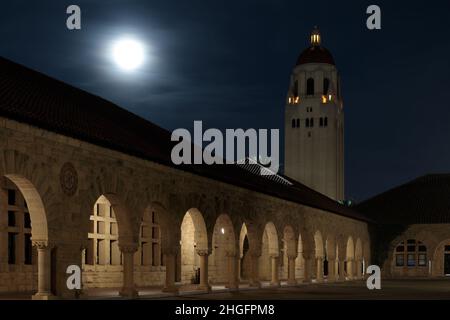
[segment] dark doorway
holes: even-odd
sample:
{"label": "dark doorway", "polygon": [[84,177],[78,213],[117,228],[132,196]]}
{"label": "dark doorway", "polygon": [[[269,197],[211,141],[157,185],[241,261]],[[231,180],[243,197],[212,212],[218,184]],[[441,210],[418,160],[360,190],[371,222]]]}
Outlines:
{"label": "dark doorway", "polygon": [[444,274],[446,275],[450,275],[450,253],[445,253],[444,256]]}

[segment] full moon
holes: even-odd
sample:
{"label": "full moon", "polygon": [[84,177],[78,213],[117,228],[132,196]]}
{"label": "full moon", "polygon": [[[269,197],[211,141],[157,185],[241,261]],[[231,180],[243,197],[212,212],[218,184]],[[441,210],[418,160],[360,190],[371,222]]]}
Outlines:
{"label": "full moon", "polygon": [[134,39],[119,39],[113,46],[113,58],[116,64],[122,69],[126,71],[131,71],[141,66],[144,60],[144,47],[142,43]]}

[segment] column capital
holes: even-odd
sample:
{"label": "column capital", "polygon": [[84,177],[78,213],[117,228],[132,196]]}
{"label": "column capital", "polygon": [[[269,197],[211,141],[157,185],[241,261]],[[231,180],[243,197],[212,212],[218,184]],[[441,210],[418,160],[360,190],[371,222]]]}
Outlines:
{"label": "column capital", "polygon": [[32,246],[34,246],[38,248],[39,249],[49,249],[51,248],[49,244],[48,240],[32,240]]}
{"label": "column capital", "polygon": [[288,259],[294,259],[294,261],[297,257],[297,255],[288,255],[288,257],[287,255]]}
{"label": "column capital", "polygon": [[128,244],[120,245],[119,243],[119,248],[122,253],[135,253],[137,251],[138,247],[138,245],[136,244]]}
{"label": "column capital", "polygon": [[211,254],[211,250],[207,249],[197,249],[196,251],[199,256],[209,256]]}

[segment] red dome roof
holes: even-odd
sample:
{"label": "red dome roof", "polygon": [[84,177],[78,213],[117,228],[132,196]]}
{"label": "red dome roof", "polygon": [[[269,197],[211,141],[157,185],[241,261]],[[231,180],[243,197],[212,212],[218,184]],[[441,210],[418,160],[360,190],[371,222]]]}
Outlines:
{"label": "red dome roof", "polygon": [[325,48],[321,46],[313,45],[302,52],[298,58],[297,61],[296,66],[309,63],[325,63],[333,65],[335,65],[335,63],[333,57],[329,51]]}

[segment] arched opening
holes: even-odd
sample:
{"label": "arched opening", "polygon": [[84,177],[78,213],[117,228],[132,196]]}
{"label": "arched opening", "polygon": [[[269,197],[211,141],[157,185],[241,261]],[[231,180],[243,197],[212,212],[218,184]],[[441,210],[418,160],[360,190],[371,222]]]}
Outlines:
{"label": "arched opening", "polygon": [[239,240],[240,255],[239,272],[239,276],[241,280],[250,280],[252,270],[251,259],[249,249],[250,251],[250,244],[248,235],[248,231],[245,223],[242,224]]}
{"label": "arched opening", "polygon": [[4,265],[1,270],[8,270],[8,276],[9,282],[3,291],[26,292],[37,292],[33,298],[44,298],[56,293],[56,271],[52,264],[56,257],[56,249],[51,250],[48,246],[48,233],[47,216],[42,199],[31,181],[20,175],[14,174],[7,174],[0,180],[0,212],[3,218],[0,220],[2,225],[0,235],[4,241],[0,241],[0,249],[7,257],[3,257]]}
{"label": "arched opening", "polygon": [[[273,269],[278,267],[277,263],[278,263],[279,252],[278,237],[277,232],[275,226],[272,222],[268,222],[265,226],[263,234],[262,239],[261,255],[259,259],[259,274],[261,279],[266,281],[273,280],[273,272],[277,273],[279,271]],[[277,259],[274,263],[273,259]]]}
{"label": "arched opening", "polygon": [[217,219],[214,227],[212,239],[212,253],[209,262],[210,279],[212,283],[227,283],[229,279],[228,275],[229,271],[229,256],[234,255],[236,250],[235,235],[232,222],[229,216],[225,214],[221,214]]}
{"label": "arched opening", "polygon": [[324,273],[324,263],[325,253],[324,244],[321,232],[320,231],[316,231],[314,235],[315,253],[315,267],[316,281],[320,281],[323,279]]}
{"label": "arched opening", "polygon": [[122,285],[123,271],[122,265],[123,259],[119,246],[119,227],[116,216],[116,213],[109,199],[105,195],[101,195],[95,203],[92,209],[90,217],[90,227],[88,235],[88,244],[83,252],[82,264],[83,278],[83,289],[98,288],[117,288]]}
{"label": "arched opening", "polygon": [[353,278],[354,266],[354,251],[355,253],[353,238],[350,236],[347,241],[346,252],[346,254],[345,273],[346,274],[348,279],[352,279]]}
{"label": "arched opening", "polygon": [[[431,275],[436,276],[443,276],[450,277],[450,239],[447,239],[438,244],[433,255],[432,260],[429,261],[429,265],[431,262],[430,270]],[[421,258],[422,260],[426,257],[422,256]],[[421,252],[420,254],[425,254],[425,252]]]}
{"label": "arched opening", "polygon": [[198,209],[192,208],[186,212],[181,225],[181,252],[180,256],[181,260],[181,280],[182,284],[200,284],[201,263],[199,253],[203,254],[203,253],[207,254],[208,250],[208,242],[206,225],[201,213]]}
{"label": "arched opening", "polygon": [[307,95],[314,95],[315,91],[314,86],[314,79],[312,78],[308,78],[307,81]]}

